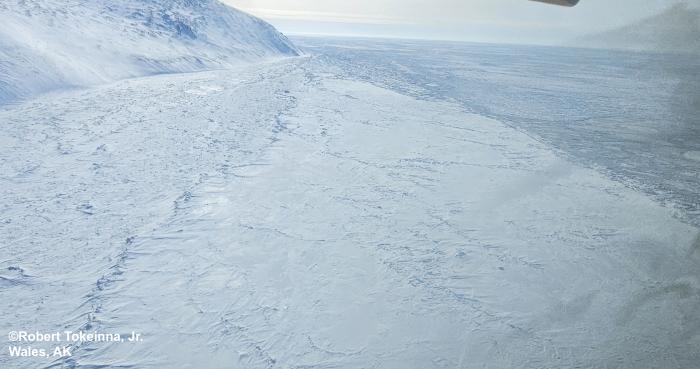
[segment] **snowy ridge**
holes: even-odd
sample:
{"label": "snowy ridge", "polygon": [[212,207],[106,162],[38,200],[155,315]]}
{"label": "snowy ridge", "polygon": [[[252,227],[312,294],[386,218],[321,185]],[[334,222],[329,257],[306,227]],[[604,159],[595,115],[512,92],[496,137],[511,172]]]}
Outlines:
{"label": "snowy ridge", "polygon": [[13,0],[0,4],[0,103],[61,87],[92,85],[127,78],[162,73],[187,72],[228,67],[253,61],[298,55],[298,51],[289,40],[264,21],[229,7],[215,0],[121,0],[117,1],[47,0]]}

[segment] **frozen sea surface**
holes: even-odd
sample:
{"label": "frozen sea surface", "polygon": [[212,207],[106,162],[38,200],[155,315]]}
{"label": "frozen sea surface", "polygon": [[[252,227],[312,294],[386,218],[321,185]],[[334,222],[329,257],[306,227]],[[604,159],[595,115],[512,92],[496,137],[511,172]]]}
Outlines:
{"label": "frozen sea surface", "polygon": [[586,49],[395,40],[300,38],[296,43],[323,56],[331,63],[339,65],[345,76],[375,83],[422,99],[455,101],[474,113],[491,117],[536,136],[575,161],[602,171],[614,178],[653,195],[657,200],[679,209],[679,217],[700,226],[700,90],[700,59],[693,55],[673,55]]}
{"label": "frozen sea surface", "polygon": [[[77,343],[70,358],[18,358],[0,353],[1,368],[692,368],[700,361],[700,237],[690,211],[683,210],[681,191],[664,197],[629,185],[628,180],[646,190],[658,184],[613,169],[626,155],[607,157],[607,167],[579,153],[583,139],[565,147],[565,130],[553,127],[556,115],[565,120],[571,105],[534,100],[529,112],[525,96],[537,90],[550,98],[575,83],[539,70],[535,54],[545,63],[562,50],[460,46],[477,54],[470,63],[493,63],[473,75],[472,95],[455,79],[457,57],[442,58],[437,44],[430,60],[411,44],[328,40],[303,42],[313,56],[226,70],[131,79],[91,89],[53,93],[0,110],[0,164],[2,200],[0,207],[0,332],[81,330],[144,335],[143,343]],[[697,151],[688,135],[673,147],[692,173]],[[529,54],[528,64],[517,67],[498,64],[501,55]],[[603,126],[623,152],[634,151],[608,124]],[[643,162],[649,167],[667,151],[655,147]],[[608,83],[638,83],[622,72]],[[693,183],[689,174],[669,184]],[[578,118],[597,116],[580,108]],[[589,151],[605,146],[590,140]],[[599,69],[579,60],[579,68]],[[661,198],[681,205],[664,206]],[[617,105],[606,108],[617,117]]]}

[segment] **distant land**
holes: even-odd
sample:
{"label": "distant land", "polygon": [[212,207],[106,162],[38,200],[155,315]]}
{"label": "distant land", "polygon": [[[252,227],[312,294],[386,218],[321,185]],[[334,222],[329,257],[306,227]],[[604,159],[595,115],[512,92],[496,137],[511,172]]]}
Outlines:
{"label": "distant land", "polygon": [[678,3],[661,13],[623,27],[595,34],[583,36],[573,41],[572,46],[595,48],[604,48],[630,50],[693,53],[700,53],[700,8],[689,6],[685,3]]}

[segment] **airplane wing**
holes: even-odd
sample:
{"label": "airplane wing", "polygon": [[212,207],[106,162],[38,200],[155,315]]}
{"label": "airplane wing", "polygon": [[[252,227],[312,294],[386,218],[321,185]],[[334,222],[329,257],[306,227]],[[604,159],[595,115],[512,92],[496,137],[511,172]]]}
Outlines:
{"label": "airplane wing", "polygon": [[533,1],[537,1],[546,3],[559,5],[571,7],[575,6],[579,1],[580,0],[530,0]]}

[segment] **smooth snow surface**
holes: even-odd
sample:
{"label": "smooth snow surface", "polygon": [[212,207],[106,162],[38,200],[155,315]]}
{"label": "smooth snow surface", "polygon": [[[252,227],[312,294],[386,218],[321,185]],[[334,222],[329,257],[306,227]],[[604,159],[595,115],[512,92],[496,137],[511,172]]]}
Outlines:
{"label": "smooth snow surface", "polygon": [[132,79],[93,89],[50,94],[0,111],[0,170],[2,183],[0,281],[0,330],[141,332],[146,341],[136,344],[85,343],[74,348],[74,357],[60,360],[0,358],[1,368],[661,368],[694,368],[700,360],[700,251],[698,231],[647,196],[560,156],[544,144],[496,120],[465,111],[464,106],[440,99],[422,100],[346,76],[342,64],[321,55],[220,71]]}
{"label": "smooth snow surface", "polygon": [[207,69],[224,68],[248,62],[297,55],[298,51],[286,38],[265,22],[213,0],[3,0],[0,4],[0,104],[61,87],[93,85],[133,77],[163,73],[200,71]]}

